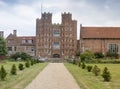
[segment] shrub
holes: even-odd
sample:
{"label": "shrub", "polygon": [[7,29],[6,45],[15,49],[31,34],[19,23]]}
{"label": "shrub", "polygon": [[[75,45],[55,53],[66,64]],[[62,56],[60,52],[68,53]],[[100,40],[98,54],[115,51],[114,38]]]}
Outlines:
{"label": "shrub", "polygon": [[102,77],[105,79],[103,80],[109,82],[111,78],[110,72],[109,72],[107,67],[105,67],[103,71]]}
{"label": "shrub", "polygon": [[118,58],[119,54],[118,56],[118,53],[107,52],[106,56],[112,58]]}
{"label": "shrub", "polygon": [[80,67],[81,66],[81,62],[79,62],[78,66]]}
{"label": "shrub", "polygon": [[2,64],[0,71],[0,78],[1,80],[5,80],[7,73],[3,65]]}
{"label": "shrub", "polygon": [[98,76],[100,73],[100,68],[96,67],[98,66],[96,64],[93,68],[93,74],[94,72],[95,76]]}
{"label": "shrub", "polygon": [[31,60],[31,65],[35,64],[34,63],[34,62],[35,61]]}
{"label": "shrub", "polygon": [[88,65],[87,68],[88,72],[91,72],[92,68],[92,66]]}
{"label": "shrub", "polygon": [[76,60],[74,58],[73,60],[73,64],[76,64]]}
{"label": "shrub", "polygon": [[88,61],[93,59],[94,58],[96,57],[94,55],[91,51],[87,50],[82,54],[81,53],[80,58],[82,62],[84,61]]}
{"label": "shrub", "polygon": [[25,65],[28,69],[30,66],[30,62],[28,61],[26,61]]}
{"label": "shrub", "polygon": [[17,73],[17,69],[15,64],[13,64],[11,69],[11,73],[12,75],[16,75]]}
{"label": "shrub", "polygon": [[84,62],[82,62],[82,69],[85,69],[86,66]]}
{"label": "shrub", "polygon": [[24,65],[21,63],[20,62],[18,66],[19,70],[23,70],[24,69]]}
{"label": "shrub", "polygon": [[21,58],[21,60],[24,60],[31,59],[31,56],[29,54],[22,52],[23,53],[18,52],[14,54],[10,57],[16,60],[19,58]]}
{"label": "shrub", "polygon": [[104,56],[102,52],[96,52],[95,54],[94,52],[95,58],[103,58]]}

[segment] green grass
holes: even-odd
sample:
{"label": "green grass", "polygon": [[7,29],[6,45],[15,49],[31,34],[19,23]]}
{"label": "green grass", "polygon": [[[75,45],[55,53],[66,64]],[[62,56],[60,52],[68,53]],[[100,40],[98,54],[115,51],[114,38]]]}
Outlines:
{"label": "green grass", "polygon": [[[120,89],[120,64],[96,64],[100,69],[101,69],[101,74],[102,72],[104,68],[104,67],[108,67],[108,68],[111,73],[112,78],[110,82],[104,82],[102,77],[101,75],[96,77],[92,72],[87,72],[87,69],[82,69],[76,65],[71,64],[67,63],[65,63],[65,65],[70,72],[76,80],[81,89]],[[95,64],[89,64],[89,65],[93,65],[94,66]]]}
{"label": "green grass", "polygon": [[[17,75],[12,75],[10,74],[10,70],[13,64],[15,64],[18,69],[18,65],[20,62],[8,62],[4,63],[0,63],[0,68],[2,64],[6,70],[8,74],[7,73],[7,77],[5,81],[1,81],[0,79],[0,89],[23,89],[36,77],[39,73],[47,64],[48,63],[41,63],[35,64],[32,66],[29,67],[31,68],[26,68],[22,71],[19,71],[17,68]],[[25,64],[26,63],[22,62],[21,63]]]}

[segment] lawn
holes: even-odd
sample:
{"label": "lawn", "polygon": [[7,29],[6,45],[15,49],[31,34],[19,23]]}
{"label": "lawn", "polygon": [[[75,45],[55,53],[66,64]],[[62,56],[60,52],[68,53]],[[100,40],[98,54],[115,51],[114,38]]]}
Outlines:
{"label": "lawn", "polygon": [[102,77],[100,76],[95,77],[97,76],[93,76],[95,75],[91,72],[87,72],[87,70],[85,69],[81,69],[81,67],[79,67],[76,65],[71,64],[67,63],[65,63],[65,65],[72,75],[73,75],[81,89],[120,89],[120,64],[88,64],[91,65],[97,65],[101,70],[101,74],[102,72],[104,68],[104,67],[108,67],[109,71],[110,69],[111,75],[112,77],[111,82],[104,82]]}
{"label": "lawn", "polygon": [[[20,62],[7,62],[5,63],[0,63],[0,68],[2,64],[3,66],[4,64],[4,67],[8,73],[7,76],[6,80],[5,81],[1,81],[0,79],[0,89],[23,89],[35,78],[38,74],[47,64],[48,63],[41,63],[35,64],[32,66],[29,67],[31,68],[26,68],[22,71],[19,71],[17,68],[17,75],[12,75],[10,74],[10,70],[12,65],[15,64],[18,69],[18,65]],[[24,64],[24,62],[21,62],[22,63]]]}

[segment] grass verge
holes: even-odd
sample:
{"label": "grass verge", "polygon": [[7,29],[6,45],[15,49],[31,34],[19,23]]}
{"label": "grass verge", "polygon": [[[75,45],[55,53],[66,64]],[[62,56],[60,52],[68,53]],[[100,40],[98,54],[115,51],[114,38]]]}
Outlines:
{"label": "grass verge", "polygon": [[[46,63],[39,63],[32,66],[29,67],[31,68],[26,68],[22,71],[19,71],[17,68],[17,75],[12,75],[10,74],[10,70],[13,64],[15,64],[18,69],[18,65],[20,62],[7,62],[5,63],[0,63],[0,67],[2,64],[6,70],[8,74],[7,73],[7,77],[5,81],[1,81],[0,79],[0,89],[24,89],[34,78],[38,75],[40,71],[42,71],[43,68],[46,68],[44,67],[48,64]],[[25,64],[26,63],[22,62],[21,63]]]}
{"label": "grass verge", "polygon": [[101,74],[102,72],[104,68],[104,67],[108,67],[109,71],[111,72],[111,76],[112,76],[111,82],[104,82],[102,77],[101,76],[101,75],[96,77],[92,72],[87,72],[87,69],[82,69],[76,65],[71,64],[67,63],[63,64],[66,66],[69,71],[73,76],[76,80],[78,84],[80,87],[80,89],[120,89],[120,83],[119,85],[120,81],[120,76],[119,76],[120,74],[119,69],[120,65],[118,64],[88,64],[90,65],[94,65],[92,66],[97,65],[101,70]]}

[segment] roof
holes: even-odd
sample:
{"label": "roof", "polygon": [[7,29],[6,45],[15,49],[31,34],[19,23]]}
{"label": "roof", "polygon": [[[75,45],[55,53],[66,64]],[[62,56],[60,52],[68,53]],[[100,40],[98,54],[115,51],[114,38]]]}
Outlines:
{"label": "roof", "polygon": [[[29,46],[34,45],[35,45],[36,41],[36,36],[16,36],[12,34],[10,34],[7,38],[7,40],[11,39],[15,41],[13,42],[18,45],[18,44],[21,45],[31,45]],[[24,43],[22,43],[22,39],[23,40],[27,41]],[[29,43],[28,40],[32,40],[32,43]]]}
{"label": "roof", "polygon": [[81,29],[80,36],[82,38],[120,38],[120,27],[81,27],[80,31]]}

